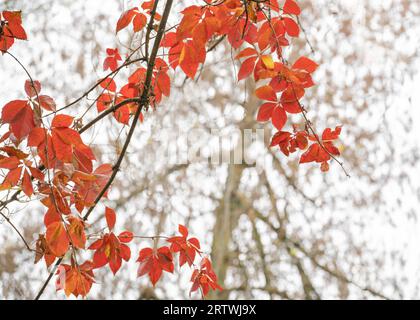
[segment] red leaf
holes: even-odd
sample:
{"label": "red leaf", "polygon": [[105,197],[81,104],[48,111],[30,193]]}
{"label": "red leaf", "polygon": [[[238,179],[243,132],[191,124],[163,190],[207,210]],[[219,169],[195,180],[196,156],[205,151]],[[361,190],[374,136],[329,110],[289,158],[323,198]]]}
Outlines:
{"label": "red leaf", "polygon": [[328,162],[322,162],[321,166],[321,170],[322,172],[326,172],[329,171],[329,166]]}
{"label": "red leaf", "polygon": [[18,183],[21,176],[22,171],[22,167],[17,167],[17,168],[10,170],[7,174],[1,186],[0,185],[0,190],[10,189],[12,187],[16,186]]}
{"label": "red leaf", "polygon": [[100,86],[104,89],[113,92],[115,92],[117,88],[116,85],[115,81],[111,78],[106,78],[101,81]]}
{"label": "red leaf", "polygon": [[276,133],[272,138],[270,146],[272,147],[289,141],[291,134],[288,132],[280,131]]}
{"label": "red leaf", "polygon": [[275,107],[272,114],[272,122],[275,127],[279,130],[281,130],[285,124],[287,120],[287,116],[286,113],[282,107]]}
{"label": "red leaf", "polygon": [[168,97],[169,97],[170,93],[170,79],[167,73],[165,72],[159,72],[156,76],[156,80],[158,87],[163,94]]}
{"label": "red leaf", "polygon": [[114,210],[108,207],[106,207],[105,211],[105,215],[108,227],[111,231],[114,228],[116,220],[116,215]]}
{"label": "red leaf", "polygon": [[22,23],[21,15],[21,11],[3,11],[3,15],[4,19],[8,21],[8,25],[7,23],[5,30],[3,32],[7,35],[22,40],[26,40],[27,38],[25,31],[21,25]]}
{"label": "red leaf", "polygon": [[118,237],[121,242],[126,243],[131,242],[133,239],[133,233],[128,231],[123,231],[125,232],[120,233]]}
{"label": "red leaf", "polygon": [[93,258],[94,268],[100,268],[108,263],[111,270],[115,275],[120,268],[122,263],[122,259],[128,261],[130,257],[131,253],[130,249],[125,244],[121,243],[119,237],[116,237],[114,233],[106,233],[102,239],[98,240],[89,246],[89,249],[96,250]]}
{"label": "red leaf", "polygon": [[204,296],[206,296],[210,290],[223,290],[217,282],[217,277],[215,273],[212,268],[211,261],[207,258],[203,258],[200,265],[200,269],[195,269],[192,275],[191,280],[193,284],[189,292],[194,292],[200,288]]}
{"label": "red leaf", "polygon": [[[109,48],[105,51],[107,52],[107,56],[104,61],[103,68],[104,72],[105,71],[109,69],[112,71],[115,71],[118,67],[118,61],[121,61],[122,59],[119,53],[118,48],[114,49],[111,49]],[[111,90],[114,91],[116,90]]]}
{"label": "red leaf", "polygon": [[293,19],[289,18],[285,17],[287,18],[283,18],[284,23],[287,34],[292,37],[298,37],[300,32],[299,26],[298,25]]}
{"label": "red leaf", "polygon": [[39,81],[33,81],[34,86],[30,80],[26,80],[25,83],[24,87],[26,94],[30,97],[35,97],[38,93],[38,96],[41,90],[41,85]]}
{"label": "red leaf", "polygon": [[97,100],[97,108],[98,112],[101,112],[109,108],[111,105],[114,99],[114,96],[110,94],[106,93],[104,93],[99,96]]}
{"label": "red leaf", "polygon": [[9,169],[9,170],[17,168],[20,163],[21,163],[17,157],[13,156],[14,157],[6,157],[2,159],[0,159],[0,168]]}
{"label": "red leaf", "polygon": [[27,196],[30,197],[33,193],[33,189],[32,182],[30,176],[26,170],[24,170],[24,172],[22,180],[22,189]]}
{"label": "red leaf", "polygon": [[322,136],[322,140],[325,141],[329,141],[338,139],[339,136],[341,132],[341,126],[337,126],[333,132],[330,128],[326,128],[323,133]]}
{"label": "red leaf", "polygon": [[60,222],[61,220],[61,215],[56,211],[55,206],[52,206],[52,207],[48,209],[44,217],[44,223],[47,228],[51,223],[56,222]]}
{"label": "red leaf", "polygon": [[274,69],[274,63],[273,59],[271,55],[263,55],[262,57],[261,55],[261,60],[266,69]]}
{"label": "red leaf", "polygon": [[37,127],[39,128],[34,128],[29,135],[28,140],[28,146],[34,147],[38,147],[41,143],[45,141],[47,136],[46,130],[43,128],[41,128]]}
{"label": "red leaf", "polygon": [[70,225],[68,228],[68,231],[71,242],[74,247],[83,249],[85,248],[86,238],[84,221],[77,217],[71,216],[67,218],[69,219]]}
{"label": "red leaf", "polygon": [[[82,265],[78,266],[72,262],[73,265],[63,264],[58,268],[57,272],[58,278],[56,284],[56,290],[64,290],[66,296],[70,296],[71,293],[76,297],[80,296],[85,297],[89,292],[91,288],[94,281],[93,267],[93,263],[89,261],[84,262]],[[61,281],[64,280],[64,283]]]}
{"label": "red leaf", "polygon": [[257,55],[258,53],[254,48],[248,47],[241,51],[235,58],[235,59],[239,59],[245,57],[251,56],[253,55]]}
{"label": "red leaf", "polygon": [[8,103],[3,107],[2,112],[2,118],[3,122],[8,123],[9,123],[13,122],[18,115],[21,110],[22,110],[28,105],[26,100],[15,100]]}
{"label": "red leaf", "polygon": [[92,250],[96,250],[100,248],[103,244],[103,239],[100,239],[96,241],[91,244],[88,248],[88,249]]}
{"label": "red leaf", "polygon": [[290,86],[282,93],[280,101],[286,112],[293,113],[298,113],[302,112],[302,110],[299,103],[299,100],[303,97],[304,93],[304,89],[297,87]]}
{"label": "red leaf", "polygon": [[[0,14],[0,19],[2,20],[1,26],[0,41],[0,51],[5,52],[13,45],[15,39],[26,40],[27,36],[25,31],[22,26],[21,11],[4,11]],[[3,19],[1,19],[1,14],[3,17]]]}
{"label": "red leaf", "polygon": [[238,81],[239,81],[248,77],[249,76],[250,76],[254,69],[257,57],[252,57],[247,59],[243,62],[242,63],[238,73]]}
{"label": "red leaf", "polygon": [[178,229],[182,236],[186,238],[188,235],[188,229],[183,225],[179,224]]}
{"label": "red leaf", "polygon": [[61,127],[66,128],[70,127],[74,119],[74,117],[67,115],[61,114],[55,116],[52,121],[51,126],[57,128]]}
{"label": "red leaf", "polygon": [[148,274],[151,281],[154,287],[162,275],[162,271],[173,273],[174,268],[172,255],[168,247],[164,246],[156,250],[149,248],[145,248],[140,251],[137,261],[140,262],[137,275],[140,277],[146,274]]}
{"label": "red leaf", "polygon": [[260,106],[257,117],[257,121],[262,122],[264,122],[270,120],[272,116],[273,111],[276,106],[276,104],[274,103],[265,103]]}

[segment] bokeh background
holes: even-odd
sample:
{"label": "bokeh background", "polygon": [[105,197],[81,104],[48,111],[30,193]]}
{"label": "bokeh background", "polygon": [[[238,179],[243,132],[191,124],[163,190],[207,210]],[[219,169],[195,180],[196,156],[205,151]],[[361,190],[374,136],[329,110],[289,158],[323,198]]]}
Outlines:
{"label": "bokeh background", "polygon": [[[307,55],[321,65],[315,76],[317,86],[308,91],[304,103],[316,128],[320,131],[327,126],[344,125],[340,141],[344,165],[352,178],[347,178],[337,163],[332,165],[329,173],[323,175],[315,165],[299,165],[297,156],[286,158],[280,152],[257,143],[245,143],[245,150],[250,158],[270,160],[263,167],[230,163],[212,164],[206,159],[212,152],[216,128],[225,137],[233,137],[242,129],[264,129],[268,139],[272,129],[254,120],[259,103],[252,94],[255,84],[250,81],[237,83],[238,66],[228,45],[222,43],[209,55],[197,81],[186,81],[182,72],[171,73],[174,79],[171,97],[163,102],[156,111],[146,113],[144,122],[136,133],[121,171],[105,204],[116,209],[118,216],[117,228],[126,228],[143,235],[174,234],[178,223],[188,225],[190,233],[200,238],[204,250],[211,254],[215,269],[225,289],[210,298],[239,299],[420,299],[420,227],[419,220],[420,190],[419,143],[420,131],[420,0],[299,0],[303,11],[300,22],[305,31],[285,54],[291,62],[301,55]],[[106,48],[119,47],[122,53],[128,52],[142,41],[143,35],[124,32],[115,36],[115,25],[121,11],[142,1],[103,0],[99,1],[67,0],[1,0],[0,9],[21,9],[29,41],[16,43],[11,50],[43,85],[43,93],[53,96],[59,107],[77,98],[103,74],[102,65]],[[139,248],[152,245],[146,241],[137,241],[132,245],[133,257],[114,277],[109,270],[96,271],[97,281],[87,299],[189,298],[189,274],[184,270],[168,275],[153,288],[147,278],[136,278],[136,258]],[[0,299],[32,299],[49,273],[43,262],[33,265],[34,255],[27,250],[7,223],[0,221]],[[128,129],[110,117],[85,134],[84,140],[90,143],[101,162],[114,162]],[[32,244],[43,231],[44,209],[35,202],[23,200],[5,212]],[[0,105],[22,97],[25,75],[8,55],[0,57]],[[203,161],[180,162],[167,155],[167,149],[184,150],[187,145],[203,147]],[[67,112],[88,120],[96,115],[94,93]],[[92,216],[92,229],[104,226],[102,204]],[[176,1],[170,21],[171,26],[176,23],[178,12],[187,4],[200,1]],[[56,292],[52,282],[42,297],[50,299],[65,299],[64,292]],[[238,147],[241,141],[233,139],[232,150]],[[7,199],[8,193],[2,192],[0,199]]]}

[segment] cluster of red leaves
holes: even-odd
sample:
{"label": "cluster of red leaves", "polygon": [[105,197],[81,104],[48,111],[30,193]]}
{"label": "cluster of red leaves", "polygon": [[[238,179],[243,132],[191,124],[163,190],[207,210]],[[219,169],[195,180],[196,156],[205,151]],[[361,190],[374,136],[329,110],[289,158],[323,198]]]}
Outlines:
{"label": "cluster of red leaves", "polygon": [[22,24],[21,11],[2,11],[0,14],[0,52],[4,53],[4,52],[8,51],[10,47],[14,44],[15,39],[23,40],[27,40],[27,36]]}
{"label": "cluster of red leaves", "polygon": [[[184,225],[179,225],[180,236],[175,236],[165,239],[170,243],[170,247],[166,246],[142,249],[137,260],[140,264],[138,270],[138,276],[148,275],[154,286],[160,278],[163,271],[173,273],[174,269],[174,263],[173,254],[179,253],[179,266],[181,267],[186,263],[193,268],[193,273],[191,279],[193,283],[191,290],[193,292],[201,288],[202,295],[206,296],[210,290],[222,289],[217,282],[217,277],[212,268],[211,261],[207,258],[202,256],[200,249],[200,244],[198,238],[188,238],[188,230]],[[197,254],[202,258],[197,268],[195,262]]]}
{"label": "cluster of red leaves", "polygon": [[[339,126],[332,130],[329,128],[325,129],[320,139],[316,134],[308,134],[307,131],[299,131],[295,125],[293,133],[282,131],[277,132],[273,137],[271,142],[271,146],[279,146],[280,150],[287,156],[291,153],[293,153],[298,150],[306,150],[302,155],[300,159],[300,163],[316,162],[321,164],[321,171],[325,172],[329,170],[329,166],[328,161],[334,156],[340,156],[340,151],[333,145],[333,141],[338,139],[341,132],[341,127]],[[308,147],[310,141],[312,144]]]}
{"label": "cluster of red leaves", "polygon": [[200,287],[203,297],[207,295],[210,289],[215,290],[222,290],[222,288],[218,285],[217,281],[217,277],[213,270],[211,262],[208,258],[203,258],[200,264],[199,268],[195,268],[192,275],[191,280],[193,284],[189,292],[197,291]]}
{"label": "cluster of red leaves", "polygon": [[[114,275],[121,268],[122,260],[129,261],[131,254],[131,249],[125,244],[133,241],[133,234],[128,231],[124,231],[117,236],[112,232],[107,233],[89,246],[89,250],[95,250],[93,258],[93,264],[95,268],[99,268],[108,264]],[[107,223],[109,230],[113,230],[116,219],[115,211],[107,207],[105,213]]]}

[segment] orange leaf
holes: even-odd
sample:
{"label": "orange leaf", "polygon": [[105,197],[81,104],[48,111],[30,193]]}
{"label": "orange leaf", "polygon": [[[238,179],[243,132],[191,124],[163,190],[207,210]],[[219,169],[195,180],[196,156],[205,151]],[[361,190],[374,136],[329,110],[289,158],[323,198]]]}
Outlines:
{"label": "orange leaf", "polygon": [[274,69],[274,63],[273,59],[271,55],[263,55],[261,58],[262,61],[264,65],[267,69]]}
{"label": "orange leaf", "polygon": [[248,47],[240,52],[235,58],[235,59],[239,59],[245,57],[251,56],[253,55],[257,55],[258,53],[254,48]]}
{"label": "orange leaf", "polygon": [[298,25],[293,19],[289,18],[285,17],[287,18],[283,18],[285,28],[288,35],[292,37],[298,37],[300,32],[299,26]]}
{"label": "orange leaf", "polygon": [[69,236],[71,240],[72,245],[77,248],[83,249],[85,248],[86,238],[84,222],[80,218],[73,216],[69,216],[68,219],[70,223],[70,225],[68,228]]}
{"label": "orange leaf", "polygon": [[22,189],[27,196],[30,197],[33,193],[33,189],[32,182],[27,170],[24,170],[24,172],[22,180]]}

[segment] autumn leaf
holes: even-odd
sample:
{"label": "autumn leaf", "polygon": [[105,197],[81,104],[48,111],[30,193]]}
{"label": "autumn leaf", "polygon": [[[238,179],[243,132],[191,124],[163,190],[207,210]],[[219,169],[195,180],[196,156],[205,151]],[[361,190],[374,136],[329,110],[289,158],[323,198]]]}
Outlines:
{"label": "autumn leaf", "polygon": [[29,80],[26,80],[25,83],[24,88],[26,93],[30,99],[37,104],[42,108],[48,111],[55,111],[56,109],[56,104],[54,100],[54,99],[47,95],[41,95],[41,84],[38,80],[33,81]]}
{"label": "autumn leaf", "polygon": [[260,87],[255,91],[255,94],[259,99],[264,100],[273,101],[277,101],[277,97],[276,93],[271,86],[267,85]]}
{"label": "autumn leaf", "polygon": [[41,84],[39,81],[35,81],[27,80],[25,82],[24,89],[29,98],[32,98],[38,96],[41,91]]}
{"label": "autumn leaf", "polygon": [[301,13],[301,10],[299,6],[295,0],[286,0],[284,5],[283,7],[283,11],[285,14],[298,15]]}
{"label": "autumn leaf", "polygon": [[130,24],[132,20],[135,15],[135,8],[128,10],[123,12],[117,22],[116,29],[116,33],[117,33],[126,27]]}
{"label": "autumn leaf", "polygon": [[251,57],[242,62],[242,63],[238,73],[238,81],[242,80],[250,76],[254,70],[257,57]]}
{"label": "autumn leaf", "polygon": [[195,262],[196,253],[200,253],[200,244],[198,239],[193,237],[188,239],[188,229],[184,226],[180,224],[178,229],[182,236],[176,236],[168,238],[167,241],[171,243],[170,250],[175,253],[180,252],[179,262],[181,267],[187,262],[190,266]]}

